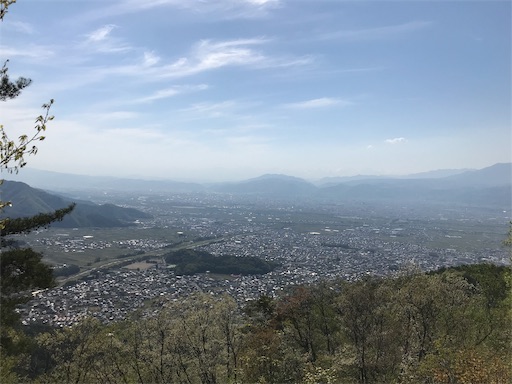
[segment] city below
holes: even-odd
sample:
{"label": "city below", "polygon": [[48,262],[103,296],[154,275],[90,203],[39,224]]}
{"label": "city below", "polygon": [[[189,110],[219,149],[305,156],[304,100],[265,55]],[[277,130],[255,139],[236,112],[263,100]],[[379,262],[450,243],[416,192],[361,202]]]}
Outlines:
{"label": "city below", "polygon": [[[241,304],[262,295],[276,297],[292,286],[325,280],[342,279],[352,281],[369,275],[380,276],[404,273],[411,269],[428,271],[450,266],[483,262],[501,265],[509,263],[508,251],[501,245],[508,229],[509,211],[494,207],[455,207],[451,205],[414,204],[395,202],[382,203],[352,202],[340,203],[262,198],[209,193],[155,194],[138,195],[116,192],[89,192],[87,198],[98,203],[113,203],[123,207],[136,208],[151,217],[137,220],[132,226],[121,228],[53,228],[18,237],[36,250],[43,252],[46,261],[54,265],[55,271],[74,269],[68,276],[59,276],[59,287],[33,293],[33,299],[20,310],[23,324],[43,324],[60,327],[71,326],[85,317],[95,317],[106,323],[126,319],[133,315],[146,317],[157,313],[166,301],[175,300],[196,291],[215,295],[227,292]],[[202,250],[216,256],[256,257],[277,265],[270,273],[256,275],[215,274],[210,272],[182,275],[175,274],[174,265],[165,264],[165,254],[180,249]]]}

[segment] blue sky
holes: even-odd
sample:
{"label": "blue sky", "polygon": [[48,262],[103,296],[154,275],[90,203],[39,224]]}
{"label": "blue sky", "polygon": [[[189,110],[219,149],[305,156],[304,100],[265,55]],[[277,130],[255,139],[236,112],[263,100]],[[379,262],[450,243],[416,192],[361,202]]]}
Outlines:
{"label": "blue sky", "polygon": [[269,173],[282,173],[310,179],[361,174],[399,175],[448,168],[482,168],[498,162],[511,162],[511,3],[507,1],[425,1],[221,0],[95,0],[72,1],[18,0],[10,9],[1,25],[0,58],[9,60],[10,75],[30,77],[34,82],[19,98],[1,104],[1,122],[11,136],[29,132],[42,104],[54,98],[54,118],[36,156],[29,159],[29,167],[77,174],[196,180],[237,180]]}

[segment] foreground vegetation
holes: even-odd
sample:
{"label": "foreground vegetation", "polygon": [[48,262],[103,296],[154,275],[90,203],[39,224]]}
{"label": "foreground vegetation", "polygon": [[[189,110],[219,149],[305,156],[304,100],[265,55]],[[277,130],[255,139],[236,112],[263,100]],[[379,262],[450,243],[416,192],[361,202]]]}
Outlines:
{"label": "foreground vegetation", "polygon": [[76,383],[319,383],[509,383],[511,379],[511,314],[510,267],[480,264],[442,270],[427,274],[411,271],[392,278],[369,278],[355,282],[340,281],[295,287],[278,299],[263,296],[241,308],[229,296],[194,295],[177,302],[160,301],[128,321],[107,326],[91,319],[69,329],[31,330],[30,336],[11,328],[13,343],[3,350],[1,382]]}

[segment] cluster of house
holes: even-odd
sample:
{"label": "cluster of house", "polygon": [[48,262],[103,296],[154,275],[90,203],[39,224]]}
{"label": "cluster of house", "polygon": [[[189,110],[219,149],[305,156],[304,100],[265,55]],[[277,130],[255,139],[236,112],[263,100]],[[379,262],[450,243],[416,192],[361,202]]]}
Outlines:
{"label": "cluster of house", "polygon": [[[327,226],[317,231],[299,231],[283,226],[255,224],[244,227],[237,226],[237,233],[227,236],[229,225],[221,230],[224,235],[217,241],[205,244],[201,248],[215,255],[255,256],[277,263],[276,269],[264,275],[236,276],[218,276],[207,273],[187,276],[177,276],[171,268],[164,268],[161,261],[153,268],[115,268],[98,270],[78,282],[53,289],[35,293],[34,299],[20,310],[24,324],[36,322],[60,327],[72,325],[88,316],[93,316],[106,323],[126,319],[137,311],[148,315],[146,304],[154,299],[175,300],[196,291],[214,294],[225,293],[235,298],[241,305],[248,300],[255,299],[262,295],[277,296],[291,286],[311,283],[324,279],[337,279],[353,280],[368,275],[386,275],[395,273],[408,263],[412,263],[422,270],[431,270],[444,266],[485,261],[501,264],[507,263],[507,250],[490,250],[471,252],[459,252],[452,249],[430,249],[422,244],[397,241],[394,237],[403,235],[404,229],[397,227],[377,229],[367,225],[352,228],[338,229]],[[141,246],[136,242],[132,246]]]}

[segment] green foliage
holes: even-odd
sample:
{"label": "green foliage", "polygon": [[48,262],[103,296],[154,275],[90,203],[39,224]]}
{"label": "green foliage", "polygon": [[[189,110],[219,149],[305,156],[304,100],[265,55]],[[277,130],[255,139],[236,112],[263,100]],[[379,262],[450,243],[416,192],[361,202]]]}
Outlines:
{"label": "green foliage", "polygon": [[52,223],[58,221],[62,221],[65,216],[73,211],[75,204],[73,203],[67,207],[50,213],[41,213],[36,216],[11,219],[6,219],[4,223],[4,228],[2,232],[2,238],[9,235],[16,234],[26,234],[36,229],[43,228],[47,228]]}
{"label": "green foliage", "polygon": [[16,0],[0,0],[0,21],[4,19],[3,18],[7,12],[8,11],[8,7],[16,2]]}
{"label": "green foliage", "polygon": [[[470,283],[459,271],[445,270],[435,274],[409,273],[393,278],[369,278],[354,282],[326,282],[310,286],[296,287],[280,298],[260,297],[241,310],[231,297],[195,294],[181,300],[169,302],[161,301],[129,321],[105,326],[94,320],[87,320],[75,327],[43,333],[36,337],[36,347],[31,358],[31,371],[18,370],[17,374],[28,382],[121,383],[167,383],[172,382],[205,383],[506,383],[511,381],[511,320],[509,306],[499,304],[489,309],[483,290]],[[507,279],[503,273],[495,275],[493,269],[482,264],[461,269],[478,271],[480,281],[494,278],[500,280]],[[504,303],[510,300],[510,291],[497,290]]]}
{"label": "green foliage", "polygon": [[13,342],[6,331],[11,327],[16,327],[19,317],[15,311],[17,306],[28,301],[33,290],[49,288],[55,285],[53,272],[49,265],[42,261],[43,255],[29,248],[16,248],[17,243],[8,238],[9,235],[27,233],[37,228],[46,227],[56,220],[60,220],[74,208],[74,203],[68,207],[48,214],[40,214],[30,218],[8,219],[4,220],[4,228],[0,234],[0,278],[0,310],[1,337],[0,344],[4,346],[4,350],[8,353],[13,350]]}
{"label": "green foliage", "polygon": [[239,317],[235,302],[230,297],[216,297],[199,294],[192,296],[181,302],[171,304],[154,316],[106,327],[102,326],[97,321],[88,320],[75,327],[42,334],[38,338],[38,344],[42,347],[41,356],[47,354],[50,362],[45,373],[37,375],[39,380],[45,382],[101,383],[106,382],[114,383],[129,382],[152,383],[165,383],[180,382],[208,384],[238,382],[238,355],[240,346]]}
{"label": "green foliage", "polygon": [[[34,155],[37,153],[38,149],[35,143],[44,140],[45,136],[43,134],[47,127],[47,123],[55,118],[48,113],[54,101],[50,99],[50,102],[42,106],[44,113],[36,118],[34,127],[35,131],[32,135],[20,135],[17,141],[10,139],[2,124],[0,127],[0,170],[5,170],[11,173],[14,172],[16,173],[26,165],[25,155]],[[2,75],[2,84],[4,83],[3,79],[5,74],[6,69],[4,68],[0,74]]]}
{"label": "green foliage", "polygon": [[[4,129],[3,125],[0,125],[0,171],[5,170],[9,172],[17,172],[26,165],[25,155],[31,155],[36,154],[38,149],[35,145],[36,142],[44,140],[43,133],[46,131],[47,123],[54,119],[49,112],[53,102],[53,98],[49,103],[43,104],[44,113],[35,119],[34,132],[30,135],[20,135],[17,140],[12,140]],[[26,78],[21,77],[14,81],[9,80],[7,60],[0,70],[0,101],[6,101],[17,97],[23,89],[30,85],[31,80]],[[2,1],[1,6],[1,20],[6,11],[9,1]]]}
{"label": "green foliage", "polygon": [[71,276],[80,272],[80,267],[77,265],[73,264],[69,264],[69,265],[62,266],[53,269],[53,276],[56,277],[62,277]]}
{"label": "green foliage", "polygon": [[258,299],[247,302],[244,308],[244,312],[255,324],[264,323],[268,322],[274,315],[275,317],[276,304],[275,300],[271,297],[266,295],[261,295]]}
{"label": "green foliage", "polygon": [[512,220],[509,224],[509,229],[506,237],[504,241],[503,240],[503,245],[509,248],[511,252],[511,258],[512,256]]}
{"label": "green foliage", "polygon": [[446,271],[452,271],[462,276],[466,281],[474,286],[481,291],[486,299],[487,305],[490,307],[495,307],[504,300],[507,295],[507,282],[506,277],[510,270],[510,266],[499,266],[486,263],[484,264],[464,265],[447,268],[443,268],[432,273],[446,273]]}
{"label": "green foliage", "polygon": [[286,337],[282,331],[277,330],[270,328],[255,328],[252,332],[245,335],[240,354],[240,375],[242,383],[295,383],[300,382],[304,374],[303,370],[307,364],[306,359],[300,352],[300,351],[287,342]]}
{"label": "green foliage", "polygon": [[17,364],[16,358],[9,356],[3,356],[2,355],[0,350],[1,361],[0,359],[0,383],[15,383],[20,382],[19,378],[14,371]]}
{"label": "green foliage", "polygon": [[215,256],[207,252],[187,249],[169,253],[164,256],[167,263],[176,265],[175,272],[179,274],[189,275],[197,273],[204,273],[208,271],[212,273],[245,275],[254,274],[264,274],[269,272],[276,268],[274,264],[255,257],[238,257],[226,255],[219,256]]}
{"label": "green foliage", "polygon": [[36,288],[47,288],[53,284],[51,269],[48,265],[41,263],[41,254],[32,250],[31,248],[25,248],[23,249],[12,249],[2,252],[2,262],[0,266],[1,276],[1,293],[2,297],[10,297],[14,296],[19,297],[25,291]]}
{"label": "green foliage", "polygon": [[8,62],[7,60],[4,65],[0,71],[0,101],[5,101],[8,99],[12,99],[18,96],[24,88],[30,85],[31,80],[23,77],[18,78],[16,81],[13,82],[9,80],[7,64]]}
{"label": "green foliage", "polygon": [[0,271],[0,345],[5,353],[14,353],[17,348],[15,339],[12,332],[19,322],[19,316],[15,310],[17,306],[28,301],[31,296],[30,291],[39,288],[47,288],[54,285],[53,275],[50,267],[41,261],[42,255],[29,248],[23,249],[12,249],[2,252],[1,256]]}

